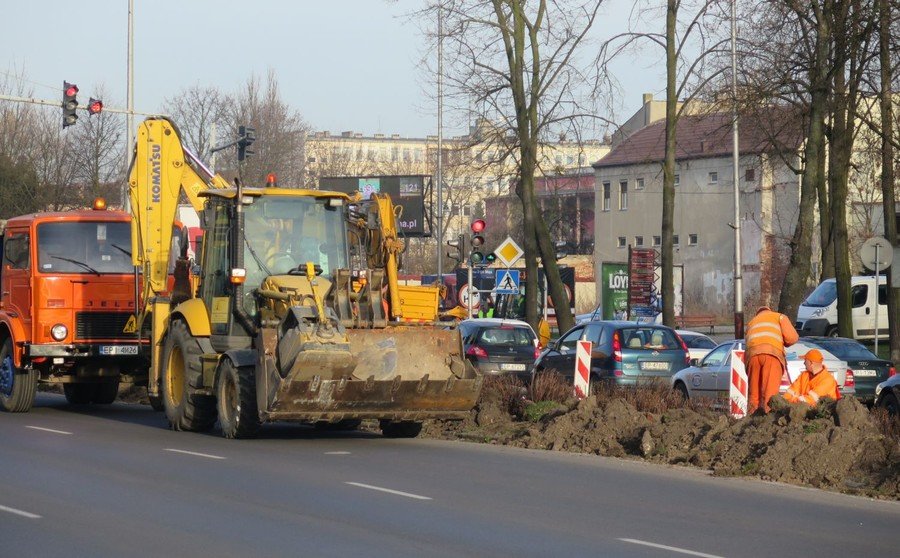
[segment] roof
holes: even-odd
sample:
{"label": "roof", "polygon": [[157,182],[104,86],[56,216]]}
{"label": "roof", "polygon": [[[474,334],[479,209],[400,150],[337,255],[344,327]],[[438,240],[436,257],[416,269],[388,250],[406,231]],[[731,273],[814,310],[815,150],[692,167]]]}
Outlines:
{"label": "roof", "polygon": [[43,212],[35,213],[14,217],[8,219],[8,226],[22,225],[36,221],[44,222],[57,221],[92,222],[93,221],[130,221],[131,214],[116,210],[102,210],[80,209],[76,210],[53,212]]}
{"label": "roof", "polygon": [[[680,117],[676,131],[676,160],[715,158],[732,155],[732,116],[728,113],[715,113],[706,115],[685,115]],[[802,142],[801,125],[791,118],[787,118],[791,113],[785,108],[769,108],[759,115],[743,118],[739,124],[739,144],[741,154],[750,154],[798,149]],[[630,136],[603,158],[593,164],[593,168],[600,168],[663,162],[665,154],[665,120],[661,120],[639,130]]]}

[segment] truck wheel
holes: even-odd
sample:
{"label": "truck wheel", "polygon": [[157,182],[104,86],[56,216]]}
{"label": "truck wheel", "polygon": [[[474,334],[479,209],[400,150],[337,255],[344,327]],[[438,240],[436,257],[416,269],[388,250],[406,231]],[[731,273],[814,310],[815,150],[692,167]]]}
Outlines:
{"label": "truck wheel", "polygon": [[393,422],[382,419],[380,426],[383,436],[389,438],[415,438],[422,430],[423,424],[419,422],[411,422],[407,421],[401,422]]}
{"label": "truck wheel", "polygon": [[92,402],[96,404],[108,405],[113,403],[117,397],[119,386],[119,381],[118,380],[111,382],[105,382],[96,384],[95,391],[93,397]]}
{"label": "truck wheel", "polygon": [[66,383],[62,385],[67,402],[71,405],[86,405],[92,402],[96,393],[97,384],[91,383]]}
{"label": "truck wheel", "polygon": [[13,365],[13,346],[11,338],[6,338],[0,348],[0,408],[7,412],[28,412],[33,405],[36,393],[37,377],[37,371],[31,369],[22,371]]}
{"label": "truck wheel", "polygon": [[261,425],[257,407],[254,366],[235,367],[230,359],[224,358],[221,363],[219,370],[216,390],[219,421],[223,434],[227,438],[250,438],[255,437]]}
{"label": "truck wheel", "polygon": [[161,396],[148,396],[149,403],[153,411],[159,412],[160,411],[164,411],[164,406],[163,401]]}
{"label": "truck wheel", "polygon": [[201,384],[202,377],[201,360],[202,351],[198,342],[191,334],[184,320],[177,319],[172,321],[163,346],[163,368],[161,382],[161,393],[165,412],[171,428],[178,431],[207,431],[214,425],[216,418],[215,400],[210,397],[196,394],[192,386]]}

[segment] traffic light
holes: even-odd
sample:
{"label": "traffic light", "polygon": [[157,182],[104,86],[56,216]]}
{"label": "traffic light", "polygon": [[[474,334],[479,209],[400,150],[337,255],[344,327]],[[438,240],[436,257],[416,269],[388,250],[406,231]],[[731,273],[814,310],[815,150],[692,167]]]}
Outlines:
{"label": "traffic light", "polygon": [[77,111],[76,113],[78,107],[77,94],[79,90],[77,85],[64,81],[63,92],[63,99],[62,104],[63,116],[62,127],[65,128],[75,124],[78,118]]}
{"label": "traffic light", "polygon": [[486,261],[482,248],[485,243],[485,238],[483,234],[487,225],[483,219],[477,219],[472,222],[470,226],[472,233],[470,240],[469,264],[473,266],[484,265]]}
{"label": "traffic light", "polygon": [[92,97],[89,101],[87,108],[88,113],[91,115],[100,114],[103,108],[103,104],[102,100],[96,99]]}
{"label": "traffic light", "polygon": [[255,129],[250,127],[239,126],[239,134],[240,138],[238,141],[238,160],[243,161],[247,156],[256,153],[248,148],[255,142]]}
{"label": "traffic light", "polygon": [[447,251],[447,257],[455,260],[461,263],[465,260],[466,248],[466,235],[460,234],[456,240],[447,241],[447,245],[455,250]]}

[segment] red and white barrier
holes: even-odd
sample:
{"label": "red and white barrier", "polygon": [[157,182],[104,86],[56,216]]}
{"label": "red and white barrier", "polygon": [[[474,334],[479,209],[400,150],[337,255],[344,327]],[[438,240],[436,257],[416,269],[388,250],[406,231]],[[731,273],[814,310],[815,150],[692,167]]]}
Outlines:
{"label": "red and white barrier", "polygon": [[590,386],[590,364],[592,348],[592,341],[578,341],[576,348],[576,365],[574,377],[574,388],[576,398],[583,399],[589,396]]}
{"label": "red and white barrier", "polygon": [[747,415],[748,401],[748,379],[743,360],[744,354],[744,350],[736,350],[731,352],[731,368],[729,388],[730,413],[735,418],[743,418]]}

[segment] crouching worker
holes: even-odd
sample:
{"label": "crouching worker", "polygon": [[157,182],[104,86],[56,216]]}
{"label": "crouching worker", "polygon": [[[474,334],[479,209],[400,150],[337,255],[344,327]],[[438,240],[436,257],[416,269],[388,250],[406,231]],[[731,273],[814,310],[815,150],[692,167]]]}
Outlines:
{"label": "crouching worker", "polygon": [[832,374],[828,371],[823,362],[823,355],[818,349],[812,349],[803,356],[806,369],[789,388],[784,394],[784,398],[791,403],[802,402],[812,406],[816,406],[820,399],[826,397],[838,400],[841,396],[838,385]]}

